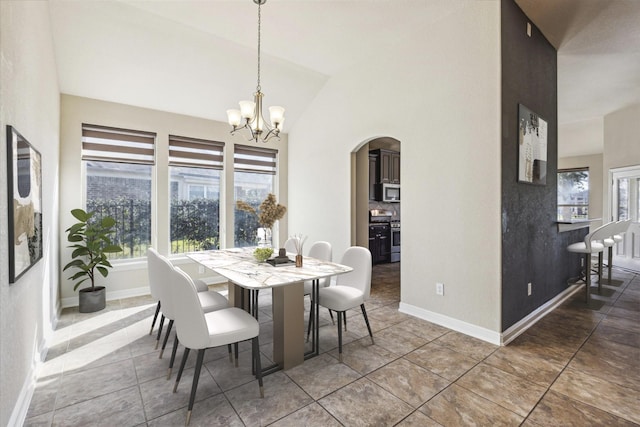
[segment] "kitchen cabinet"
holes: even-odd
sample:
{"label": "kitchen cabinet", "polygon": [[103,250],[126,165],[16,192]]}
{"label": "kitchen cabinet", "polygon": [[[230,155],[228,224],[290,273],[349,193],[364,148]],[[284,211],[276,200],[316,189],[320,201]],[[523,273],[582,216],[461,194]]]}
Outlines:
{"label": "kitchen cabinet", "polygon": [[400,152],[382,149],[371,150],[370,153],[376,156],[376,164],[375,168],[376,178],[376,183],[385,183],[400,184]]}
{"label": "kitchen cabinet", "polygon": [[370,224],[369,229],[369,247],[372,257],[372,263],[374,264],[390,262],[391,247],[390,232],[390,228],[389,224],[386,223],[382,224]]}
{"label": "kitchen cabinet", "polygon": [[376,155],[370,153],[369,156],[369,200],[375,200],[376,190],[376,186],[377,182],[376,179],[377,159]]}

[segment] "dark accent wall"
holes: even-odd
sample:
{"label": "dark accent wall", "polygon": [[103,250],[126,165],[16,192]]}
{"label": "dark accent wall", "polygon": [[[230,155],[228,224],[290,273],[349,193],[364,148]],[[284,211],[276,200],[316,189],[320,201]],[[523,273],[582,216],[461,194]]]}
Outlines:
{"label": "dark accent wall", "polygon": [[[567,252],[566,248],[568,244],[581,240],[586,234],[586,230],[558,233],[556,224],[557,208],[557,51],[512,0],[501,0],[502,111],[502,332],[507,329],[567,288],[567,280],[579,275],[580,265],[579,256]],[[548,122],[547,178],[544,186],[518,182],[518,104],[522,104],[538,114]],[[531,38],[526,34],[527,22],[531,22],[532,28]],[[527,285],[532,282],[532,296],[527,296]]]}

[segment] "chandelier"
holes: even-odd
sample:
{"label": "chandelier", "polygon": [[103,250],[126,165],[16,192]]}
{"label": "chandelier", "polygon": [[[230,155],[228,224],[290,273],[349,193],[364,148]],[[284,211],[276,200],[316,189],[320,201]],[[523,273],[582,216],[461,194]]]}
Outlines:
{"label": "chandelier", "polygon": [[257,84],[256,91],[254,95],[254,101],[245,100],[239,102],[240,109],[231,109],[227,110],[228,122],[232,127],[231,134],[243,129],[247,129],[249,137],[248,140],[258,142],[266,142],[272,138],[278,139],[284,122],[284,108],[279,106],[273,106],[269,107],[270,118],[271,126],[266,122],[262,113],[262,100],[264,95],[261,91],[260,80],[261,26],[261,7],[267,0],[253,0],[258,6],[258,39]]}

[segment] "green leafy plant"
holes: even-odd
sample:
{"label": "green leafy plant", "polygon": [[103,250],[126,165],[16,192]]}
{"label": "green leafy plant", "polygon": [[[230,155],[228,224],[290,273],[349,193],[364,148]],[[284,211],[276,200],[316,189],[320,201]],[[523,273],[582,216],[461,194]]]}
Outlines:
{"label": "green leafy plant", "polygon": [[92,292],[95,289],[96,270],[104,277],[108,276],[109,269],[112,268],[106,254],[120,252],[124,249],[112,242],[110,237],[117,222],[111,217],[107,216],[100,220],[90,221],[95,212],[88,213],[81,209],[75,209],[70,212],[78,221],[66,230],[68,234],[68,242],[74,243],[68,247],[74,249],[71,256],[73,260],[66,265],[62,271],[72,268],[79,270],[68,279],[73,281],[78,280],[74,287],[74,291],[85,281],[90,280]]}
{"label": "green leafy plant", "polygon": [[273,253],[273,248],[256,248],[253,254],[255,258],[258,262],[263,262],[270,258]]}

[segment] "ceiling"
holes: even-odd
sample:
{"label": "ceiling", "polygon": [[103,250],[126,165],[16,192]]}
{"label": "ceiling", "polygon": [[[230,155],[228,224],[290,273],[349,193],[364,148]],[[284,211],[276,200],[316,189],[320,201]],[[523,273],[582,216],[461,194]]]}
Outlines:
{"label": "ceiling", "polygon": [[[236,108],[239,99],[251,99],[256,86],[257,7],[251,0],[108,0],[98,1],[50,0],[54,43],[61,92],[65,93],[222,121],[226,121],[226,108]],[[262,90],[265,94],[265,105],[283,105],[287,108],[285,129],[297,119],[331,77],[366,58],[402,45],[402,41],[429,24],[475,0],[270,0],[262,8]],[[640,0],[515,0],[558,50],[559,124],[567,124],[597,118],[640,101]]]}

